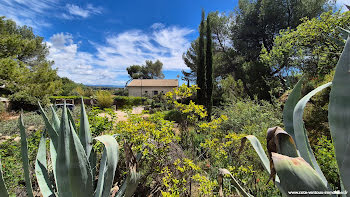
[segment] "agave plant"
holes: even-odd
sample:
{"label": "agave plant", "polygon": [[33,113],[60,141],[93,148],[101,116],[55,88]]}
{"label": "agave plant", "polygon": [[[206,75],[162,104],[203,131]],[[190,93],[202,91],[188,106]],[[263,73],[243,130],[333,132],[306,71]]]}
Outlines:
{"label": "agave plant", "polygon": [[[246,136],[242,139],[240,151],[242,151],[246,141],[249,141],[257,153],[265,168],[276,185],[284,195],[292,195],[294,191],[318,191],[323,192],[332,190],[316,160],[310,145],[304,124],[303,119],[304,108],[312,96],[326,88],[332,86],[330,96],[330,101],[328,111],[328,118],[335,151],[336,158],[339,169],[341,186],[342,191],[350,191],[350,91],[350,37],[348,37],[343,51],[337,65],[333,81],[323,85],[315,89],[299,100],[301,96],[301,89],[303,78],[297,83],[287,100],[283,112],[284,125],[286,131],[278,127],[268,129],[267,136],[267,143],[268,157],[265,153],[259,141],[255,136],[251,135]],[[252,196],[244,191],[235,179],[234,181],[236,186],[241,195],[246,196]],[[219,183],[223,174],[229,174],[233,180],[235,178],[225,169],[220,169]],[[350,196],[349,192],[346,196]]]}
{"label": "agave plant", "polygon": [[[79,133],[77,135],[77,129],[73,120],[72,115],[65,105],[63,106],[61,121],[51,105],[52,117],[51,122],[42,108],[39,103],[41,113],[43,117],[50,142],[50,148],[49,148],[51,164],[54,177],[54,183],[52,183],[49,177],[49,171],[47,159],[46,135],[43,131],[39,145],[35,165],[35,173],[40,190],[43,196],[78,197],[86,197],[90,196],[99,197],[110,196],[110,192],[112,187],[119,157],[119,145],[113,136],[107,135],[92,138],[89,125],[88,120],[83,101],[82,101]],[[29,197],[33,196],[32,186],[29,171],[27,143],[22,114],[19,119],[19,124],[21,136],[21,152],[25,175],[26,189]],[[134,167],[119,190],[114,195],[119,197],[124,196],[132,196],[136,189],[139,177]],[[95,189],[93,184],[96,174],[96,154],[92,147],[94,141],[98,141],[105,145],[100,163],[97,185]],[[1,165],[0,166],[0,196],[9,196],[2,176]],[[128,154],[133,156],[129,146]]]}

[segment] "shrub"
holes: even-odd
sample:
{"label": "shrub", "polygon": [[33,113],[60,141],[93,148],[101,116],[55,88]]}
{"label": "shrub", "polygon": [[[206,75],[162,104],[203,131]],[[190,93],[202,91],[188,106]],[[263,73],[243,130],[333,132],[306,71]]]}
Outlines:
{"label": "shrub", "polygon": [[[48,98],[52,101],[56,99],[81,99],[82,97],[83,96],[51,96]],[[84,100],[85,99],[89,99],[89,97],[83,97]]]}
{"label": "shrub", "polygon": [[117,106],[117,108],[130,108],[130,107],[142,105],[142,98],[143,100],[143,104],[146,105],[150,103],[150,100],[145,98],[138,97],[134,97],[130,96],[131,97],[125,96],[116,96],[115,95],[114,100]]}
{"label": "shrub", "polygon": [[228,117],[228,119],[222,123],[222,130],[226,131],[230,131],[238,133],[253,134],[260,136],[265,134],[265,131],[273,125],[277,125],[279,126],[282,124],[281,121],[282,114],[279,108],[274,106],[266,101],[260,101],[260,103],[253,101],[249,99],[245,99],[234,102],[229,102],[224,105],[222,109],[215,109],[216,115],[224,115]]}
{"label": "shrub", "polygon": [[[104,109],[104,111],[99,109],[98,107],[93,107],[88,113],[88,117],[90,125],[91,133],[93,137],[99,136],[102,132],[107,131],[109,131],[113,129],[113,123],[115,122],[116,116],[116,115],[112,109],[107,109],[109,108]],[[104,113],[104,115],[100,115],[103,113]]]}
{"label": "shrub", "polygon": [[98,106],[103,109],[104,108],[108,108],[112,106],[113,104],[113,95],[108,91],[102,90],[100,90],[96,92],[96,97]]}
{"label": "shrub", "polygon": [[176,110],[171,110],[167,112],[166,111],[164,118],[166,120],[173,121],[177,123],[181,123],[182,122],[184,117],[183,118],[182,113]]}
{"label": "shrub", "polygon": [[125,88],[119,88],[114,91],[114,95],[123,96],[128,96],[128,90]]}
{"label": "shrub", "polygon": [[2,113],[6,111],[5,103],[1,102],[0,103],[0,113]]}

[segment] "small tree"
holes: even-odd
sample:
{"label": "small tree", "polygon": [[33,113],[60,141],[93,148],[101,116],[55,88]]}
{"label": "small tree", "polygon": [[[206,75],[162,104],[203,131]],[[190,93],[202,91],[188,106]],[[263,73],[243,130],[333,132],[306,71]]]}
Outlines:
{"label": "small tree", "polygon": [[205,105],[205,94],[206,90],[205,77],[205,64],[204,45],[204,27],[205,13],[203,9],[202,12],[202,17],[200,25],[200,33],[198,50],[199,52],[198,58],[197,73],[197,84],[199,88],[197,91],[197,96],[198,104],[203,105]]}
{"label": "small tree", "polygon": [[212,97],[213,87],[213,69],[212,50],[212,42],[211,35],[210,18],[208,14],[207,21],[207,30],[206,34],[207,39],[206,58],[206,106],[208,114],[207,118],[209,122],[211,120],[211,116],[213,101]]}

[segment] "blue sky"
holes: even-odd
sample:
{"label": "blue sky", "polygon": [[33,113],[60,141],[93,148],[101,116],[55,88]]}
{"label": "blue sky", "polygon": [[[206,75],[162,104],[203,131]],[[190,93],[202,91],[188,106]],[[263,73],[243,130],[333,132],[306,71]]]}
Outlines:
{"label": "blue sky", "polygon": [[115,1],[110,0],[80,1],[46,0],[0,0],[0,14],[12,19],[20,25],[27,25],[33,27],[35,34],[42,36],[51,50],[48,58],[55,61],[54,68],[58,68],[58,74],[69,78],[77,82],[92,85],[124,85],[128,78],[125,68],[134,64],[144,64],[145,60],[153,60],[160,59],[163,63],[163,72],[167,78],[176,78],[179,74],[181,80],[181,69],[187,69],[181,57],[189,46],[190,42],[196,38],[198,34],[197,28],[200,21],[201,9],[204,8],[206,12],[217,11],[229,13],[237,4],[237,0],[147,0]]}

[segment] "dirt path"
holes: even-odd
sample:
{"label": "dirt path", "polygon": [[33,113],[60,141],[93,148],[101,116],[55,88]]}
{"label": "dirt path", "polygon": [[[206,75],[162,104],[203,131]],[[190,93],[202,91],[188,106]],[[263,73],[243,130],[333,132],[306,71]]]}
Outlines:
{"label": "dirt path", "polygon": [[[128,117],[127,118],[127,113],[125,113],[125,112],[121,110],[116,110],[118,111],[115,111],[117,118],[116,122],[123,121],[127,121]],[[138,106],[133,108],[131,113],[134,114],[141,114],[144,109],[144,107],[142,106]],[[109,115],[104,113],[102,113],[100,114],[98,115],[104,117],[106,116],[109,117]]]}

